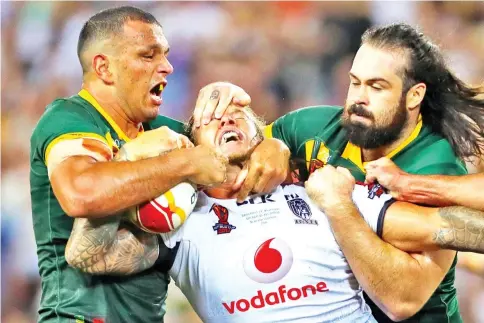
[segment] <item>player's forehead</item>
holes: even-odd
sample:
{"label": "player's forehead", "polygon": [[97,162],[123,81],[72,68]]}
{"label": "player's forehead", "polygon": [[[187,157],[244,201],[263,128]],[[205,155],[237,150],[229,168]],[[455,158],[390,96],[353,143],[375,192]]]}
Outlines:
{"label": "player's forehead", "polygon": [[391,83],[397,82],[401,80],[401,72],[404,70],[406,62],[406,57],[402,51],[380,48],[378,48],[368,44],[363,44],[359,49],[354,59],[350,72],[350,77],[355,77],[362,81],[376,79],[384,79]]}
{"label": "player's forehead", "polygon": [[123,38],[126,46],[131,46],[135,48],[144,47],[158,47],[164,51],[168,50],[169,46],[167,39],[164,35],[162,27],[158,25],[134,20],[130,20],[125,23],[123,29]]}

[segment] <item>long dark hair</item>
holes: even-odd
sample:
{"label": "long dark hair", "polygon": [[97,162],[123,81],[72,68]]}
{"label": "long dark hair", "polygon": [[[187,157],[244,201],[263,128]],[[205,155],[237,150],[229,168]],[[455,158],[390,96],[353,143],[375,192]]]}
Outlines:
{"label": "long dark hair", "polygon": [[484,154],[484,87],[471,87],[458,78],[450,71],[438,46],[434,44],[420,32],[406,24],[401,23],[371,28],[362,35],[362,44],[366,43],[374,47],[395,50],[401,50],[408,55],[408,64],[402,74],[404,85],[404,94],[414,85],[418,83],[425,83],[427,88],[425,96],[421,104],[420,111],[423,119],[423,123],[431,127],[432,131],[439,133],[449,141],[456,154],[463,158]]}

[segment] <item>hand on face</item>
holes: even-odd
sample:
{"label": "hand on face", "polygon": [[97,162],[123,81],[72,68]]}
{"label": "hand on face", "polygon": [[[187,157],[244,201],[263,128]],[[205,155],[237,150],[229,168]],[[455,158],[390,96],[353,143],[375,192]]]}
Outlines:
{"label": "hand on face", "polygon": [[336,168],[330,165],[327,165],[322,168],[318,169],[311,174],[305,185],[306,190],[308,195],[317,206],[324,211],[337,207],[344,201],[352,201],[352,194],[355,184],[355,180],[347,168],[339,167]]}
{"label": "hand on face", "polygon": [[239,202],[245,200],[248,195],[252,193],[269,193],[284,181],[287,176],[289,169],[289,164],[290,152],[287,146],[277,139],[264,139],[253,151],[248,162],[237,178],[233,187],[233,191],[238,191],[237,199]]}
{"label": "hand on face", "polygon": [[203,87],[200,91],[196,103],[194,113],[194,124],[196,128],[203,124],[208,124],[213,118],[220,119],[230,105],[232,103],[240,107],[248,106],[251,102],[250,96],[241,88],[233,84],[226,82],[215,82]]}
{"label": "hand on face", "polygon": [[207,188],[219,185],[225,182],[227,178],[227,171],[228,159],[218,151],[212,147],[204,145],[200,145],[190,150],[190,157],[195,170],[193,174],[187,179],[191,182],[198,185],[202,188]]}
{"label": "hand on face", "polygon": [[290,152],[286,145],[277,139],[267,139],[262,141],[262,123],[257,120],[250,110],[231,105],[220,120],[212,119],[209,123],[198,128],[194,127],[193,135],[196,143],[213,147],[226,156],[232,166],[243,165],[243,169],[238,171],[231,192],[238,192],[238,201],[244,200],[250,193],[269,193],[286,178],[288,173]]}

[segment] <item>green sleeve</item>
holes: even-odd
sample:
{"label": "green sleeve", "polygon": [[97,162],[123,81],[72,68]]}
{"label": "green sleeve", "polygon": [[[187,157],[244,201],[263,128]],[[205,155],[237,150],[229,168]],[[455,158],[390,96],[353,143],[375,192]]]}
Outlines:
{"label": "green sleeve", "polygon": [[297,155],[299,151],[306,141],[312,139],[324,130],[325,127],[333,122],[335,118],[340,118],[342,111],[342,107],[330,106],[315,106],[300,109],[287,114],[281,117],[271,124],[267,126],[264,132],[266,137],[269,138],[273,137],[282,140],[289,148],[293,155]]}
{"label": "green sleeve", "polygon": [[148,123],[149,127],[147,128],[151,129],[155,129],[163,126],[167,126],[168,127],[172,130],[176,132],[181,134],[185,134],[185,124],[179,121],[165,116],[159,115],[153,120]]}
{"label": "green sleeve", "polygon": [[82,106],[62,99],[54,101],[48,108],[37,124],[31,137],[31,151],[39,156],[45,162],[47,150],[56,142],[64,139],[83,138],[95,138],[103,141],[107,143],[106,134],[96,121],[92,113]]}

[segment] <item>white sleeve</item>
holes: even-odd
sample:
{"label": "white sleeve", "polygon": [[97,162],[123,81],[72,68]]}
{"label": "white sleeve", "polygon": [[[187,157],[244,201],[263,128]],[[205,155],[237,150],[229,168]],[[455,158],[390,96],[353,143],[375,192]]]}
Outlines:
{"label": "white sleeve", "polygon": [[390,194],[386,193],[385,189],[379,184],[362,185],[356,184],[353,193],[353,200],[365,220],[376,234],[381,237],[382,235],[383,226],[386,209],[395,201]]}

